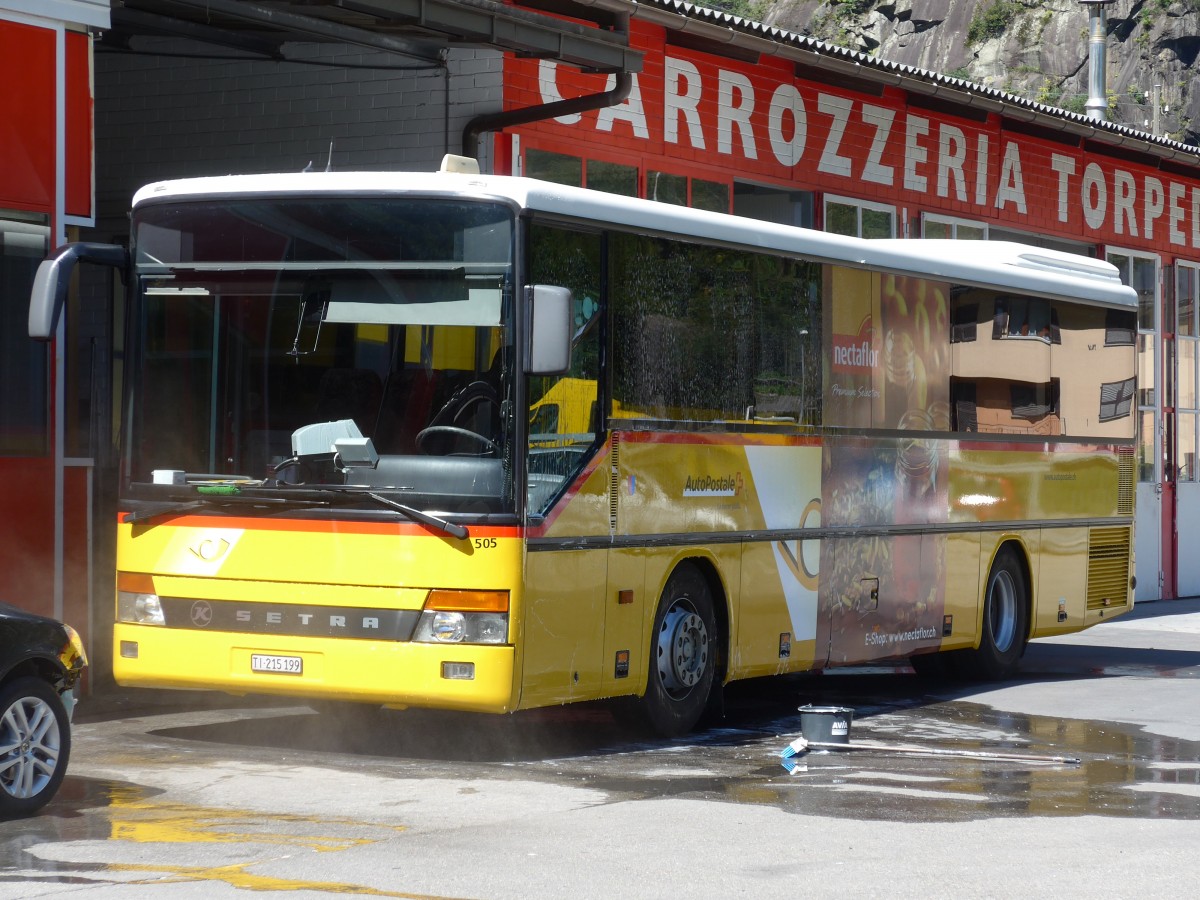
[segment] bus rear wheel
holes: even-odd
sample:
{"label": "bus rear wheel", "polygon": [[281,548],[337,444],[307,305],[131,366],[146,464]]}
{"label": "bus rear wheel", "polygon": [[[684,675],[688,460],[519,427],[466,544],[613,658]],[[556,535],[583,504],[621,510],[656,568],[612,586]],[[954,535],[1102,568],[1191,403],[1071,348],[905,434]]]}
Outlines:
{"label": "bus rear wheel", "polygon": [[719,635],[712,596],[707,580],[695,565],[682,564],[672,573],[663,591],[655,617],[647,689],[640,705],[640,713],[651,730],[663,737],[673,737],[691,730],[702,716],[713,692],[719,644]]}
{"label": "bus rear wheel", "polygon": [[1028,630],[1029,590],[1023,569],[1013,551],[1005,548],[997,556],[989,573],[985,598],[979,649],[964,652],[956,661],[963,674],[977,679],[996,680],[1011,677],[1016,671],[1019,660],[1023,653]]}

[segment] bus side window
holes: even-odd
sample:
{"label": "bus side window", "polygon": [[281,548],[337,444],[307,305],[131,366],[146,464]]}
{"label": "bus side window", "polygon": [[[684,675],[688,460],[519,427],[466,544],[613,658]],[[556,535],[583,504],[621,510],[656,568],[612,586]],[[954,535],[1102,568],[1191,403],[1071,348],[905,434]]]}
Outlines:
{"label": "bus side window", "polygon": [[707,246],[652,236],[621,233],[611,236],[609,248],[610,293],[613,329],[613,409],[637,410],[643,417],[677,421],[719,421],[735,428],[746,421],[820,424],[821,320],[820,265],[800,260],[789,260],[752,252]]}
{"label": "bus side window", "polygon": [[597,441],[596,409],[601,406],[599,373],[601,329],[600,276],[601,239],[599,234],[573,231],[533,223],[530,227],[528,263],[531,283],[560,285],[572,291],[574,333],[570,369],[561,375],[531,376],[528,381],[529,432],[527,469],[529,473],[528,502],[531,512],[543,512],[586,462],[590,449]]}

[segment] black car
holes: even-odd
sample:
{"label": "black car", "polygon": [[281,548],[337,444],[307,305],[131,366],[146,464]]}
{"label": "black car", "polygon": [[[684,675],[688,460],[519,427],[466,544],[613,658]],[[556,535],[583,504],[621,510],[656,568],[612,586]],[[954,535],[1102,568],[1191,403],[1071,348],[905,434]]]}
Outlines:
{"label": "black car", "polygon": [[35,615],[5,603],[0,603],[0,820],[30,815],[47,803],[56,794],[67,769],[71,745],[70,724],[74,701],[72,691],[87,663],[80,636],[70,627],[53,619]]}

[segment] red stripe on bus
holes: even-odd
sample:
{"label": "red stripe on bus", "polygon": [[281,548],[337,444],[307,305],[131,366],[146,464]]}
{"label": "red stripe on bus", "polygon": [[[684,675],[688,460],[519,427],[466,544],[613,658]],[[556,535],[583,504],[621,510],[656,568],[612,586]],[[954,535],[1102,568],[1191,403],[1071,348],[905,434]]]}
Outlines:
{"label": "red stripe on bus", "polygon": [[528,536],[543,536],[570,502],[579,492],[583,485],[592,475],[610,453],[611,443],[607,442],[594,454],[592,459],[576,477],[563,495],[547,514],[540,526],[529,528],[527,532]]}
{"label": "red stripe on bus", "polygon": [[[228,528],[245,530],[382,535],[395,536],[445,536],[438,529],[417,523],[399,522],[384,523],[354,522],[345,520],[281,519],[271,519],[247,517],[215,517],[192,515],[173,516],[171,525],[178,527],[207,528]],[[480,537],[510,538],[524,536],[525,530],[522,526],[495,526],[467,525],[471,538]],[[124,523],[125,512],[118,512],[117,519],[119,525]],[[170,513],[162,515],[169,518]]]}

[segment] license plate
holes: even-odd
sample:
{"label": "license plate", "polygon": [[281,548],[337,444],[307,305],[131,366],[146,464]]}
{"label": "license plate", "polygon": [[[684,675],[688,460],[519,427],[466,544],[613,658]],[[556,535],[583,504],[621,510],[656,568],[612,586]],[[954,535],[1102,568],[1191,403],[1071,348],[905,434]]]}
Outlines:
{"label": "license plate", "polygon": [[298,656],[271,655],[265,654],[251,654],[251,668],[253,672],[280,674],[299,675],[303,673],[303,658]]}

